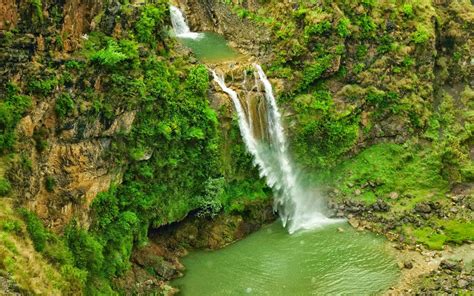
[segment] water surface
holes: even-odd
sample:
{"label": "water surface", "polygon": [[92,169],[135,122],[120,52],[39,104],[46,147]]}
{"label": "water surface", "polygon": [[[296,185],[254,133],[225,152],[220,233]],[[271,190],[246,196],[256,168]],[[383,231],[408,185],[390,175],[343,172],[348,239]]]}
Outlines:
{"label": "water surface", "polygon": [[[187,296],[200,295],[270,295],[274,296],[301,295],[374,295],[384,291],[398,279],[399,272],[394,260],[386,251],[386,241],[382,238],[369,233],[360,233],[343,224],[330,225],[318,230],[302,232],[290,235],[278,222],[266,227],[245,239],[218,251],[199,251],[191,253],[182,260],[187,269],[183,278],[175,280],[172,284],[181,290],[181,295]],[[338,232],[337,227],[342,227],[344,232]]]}
{"label": "water surface", "polygon": [[178,36],[178,38],[182,43],[193,51],[197,58],[205,62],[218,62],[222,61],[231,60],[237,58],[238,54],[235,50],[228,46],[226,39],[222,36],[218,34],[210,32],[204,32],[202,33],[193,33],[195,34],[199,34],[199,38],[182,38]]}

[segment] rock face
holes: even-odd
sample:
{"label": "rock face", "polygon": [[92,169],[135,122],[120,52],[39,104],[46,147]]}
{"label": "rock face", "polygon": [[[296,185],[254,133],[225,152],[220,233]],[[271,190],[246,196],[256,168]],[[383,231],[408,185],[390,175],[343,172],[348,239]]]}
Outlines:
{"label": "rock face", "polygon": [[[17,126],[17,149],[20,153],[7,173],[18,192],[21,203],[38,214],[52,229],[59,230],[69,222],[72,217],[76,217],[84,226],[88,225],[88,212],[89,206],[97,193],[108,190],[112,183],[119,184],[121,180],[122,171],[109,157],[112,141],[118,134],[130,132],[137,112],[115,109],[109,119],[99,115],[91,117],[88,111],[93,107],[80,99],[87,88],[94,87],[97,91],[101,91],[100,76],[96,73],[89,73],[90,77],[75,77],[66,66],[72,59],[66,53],[78,50],[86,35],[92,30],[105,25],[97,16],[106,10],[112,18],[111,30],[118,25],[114,20],[115,15],[121,12],[112,9],[119,3],[111,3],[107,8],[103,1],[66,0],[62,5],[48,1],[40,1],[38,8],[28,1],[7,1],[0,6],[0,82],[2,86],[12,83],[23,89],[31,96],[34,105]],[[79,108],[80,112],[69,113],[67,118],[59,118],[55,109],[56,103],[63,96],[68,96]],[[60,86],[58,81],[67,76],[68,82]],[[44,85],[37,83],[36,90],[31,89],[33,84],[44,80]],[[0,95],[4,96],[5,87],[1,87]]]}
{"label": "rock face", "polygon": [[150,236],[151,240],[156,243],[169,249],[175,249],[183,246],[188,248],[209,249],[219,249],[235,241],[243,238],[249,234],[259,229],[262,225],[270,223],[276,219],[272,206],[272,202],[268,200],[266,201],[257,201],[246,204],[243,211],[231,214],[222,214],[212,219],[209,217],[188,217],[183,221],[153,231]]}
{"label": "rock face", "polygon": [[[121,183],[121,170],[106,158],[106,153],[110,150],[111,140],[118,132],[129,131],[135,117],[135,112],[126,112],[116,117],[111,124],[105,125],[98,120],[91,123],[87,123],[83,121],[58,122],[50,104],[42,102],[42,108],[38,108],[34,113],[23,118],[19,125],[19,136],[26,138],[35,136],[33,132],[41,129],[47,133],[48,146],[43,152],[38,152],[34,142],[22,142],[22,150],[31,152],[27,156],[31,161],[31,171],[27,174],[20,174],[22,171],[20,167],[13,167],[10,173],[11,179],[17,185],[27,207],[33,210],[42,218],[49,222],[49,226],[56,230],[67,224],[72,217],[76,217],[86,226],[88,222],[88,207],[99,192],[107,191],[112,183]],[[47,182],[55,185],[48,189]]]}

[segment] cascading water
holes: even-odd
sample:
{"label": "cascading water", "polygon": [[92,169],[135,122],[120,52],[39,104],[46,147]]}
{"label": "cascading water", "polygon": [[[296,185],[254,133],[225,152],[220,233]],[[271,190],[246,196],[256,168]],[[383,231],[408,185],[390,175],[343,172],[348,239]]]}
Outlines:
{"label": "cascading water", "polygon": [[181,38],[198,39],[202,37],[202,33],[192,32],[190,30],[189,26],[188,26],[184,17],[183,14],[180,9],[176,7],[171,5],[170,8],[170,13],[173,29],[177,37]]}
{"label": "cascading water", "polygon": [[219,77],[216,72],[212,71],[214,79],[225,93],[229,95],[235,106],[239,120],[239,127],[245,144],[249,152],[253,155],[255,164],[259,169],[261,177],[265,177],[267,183],[276,193],[274,206],[280,216],[284,226],[288,226],[288,231],[292,233],[301,229],[310,229],[336,221],[328,218],[321,213],[320,200],[317,192],[305,189],[298,177],[298,171],[289,156],[287,142],[281,120],[281,115],[278,109],[271,85],[260,65],[255,64],[256,76],[264,88],[265,102],[265,112],[257,112],[258,116],[264,117],[267,129],[267,140],[259,139],[256,135],[253,123],[258,122],[262,118],[253,118],[249,106],[247,114],[237,93],[226,85],[223,77]]}

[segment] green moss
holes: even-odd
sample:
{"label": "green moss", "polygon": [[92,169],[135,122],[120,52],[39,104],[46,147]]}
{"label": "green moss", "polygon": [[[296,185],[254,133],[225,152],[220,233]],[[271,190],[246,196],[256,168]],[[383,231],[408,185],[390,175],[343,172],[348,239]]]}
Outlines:
{"label": "green moss", "polygon": [[[405,200],[404,205],[399,204],[395,204],[395,211],[400,211],[413,208],[416,203],[425,198],[429,193],[437,193],[430,198],[433,200],[437,197],[441,197],[448,189],[448,183],[442,176],[440,172],[441,166],[439,159],[428,151],[409,148],[394,144],[378,144],[370,147],[351,159],[346,161],[335,168],[331,174],[331,179],[336,180],[345,180],[342,184],[336,181],[334,185],[347,195],[358,198],[354,193],[355,189],[361,188],[361,186],[370,182],[378,184],[375,188],[369,188],[377,197],[388,198],[389,192],[396,192],[402,195],[410,195],[415,197],[409,200]],[[363,194],[361,198],[365,198]]]}
{"label": "green moss", "polygon": [[417,242],[421,243],[425,245],[430,249],[437,250],[442,250],[447,239],[446,235],[437,232],[431,228],[427,227],[423,227],[423,228],[414,229],[413,231],[413,235],[415,236]]}
{"label": "green moss", "polygon": [[439,225],[440,224],[444,232],[447,237],[446,241],[451,242],[456,244],[460,244],[474,240],[474,221],[467,221],[449,220],[447,221],[439,221]]}
{"label": "green moss", "polygon": [[416,241],[425,245],[430,249],[437,250],[443,250],[445,243],[463,244],[461,243],[472,241],[474,238],[474,223],[471,221],[445,220],[439,220],[434,222],[442,229],[440,230],[435,230],[429,227],[425,227],[414,229],[407,227],[404,228],[406,234],[413,236]]}

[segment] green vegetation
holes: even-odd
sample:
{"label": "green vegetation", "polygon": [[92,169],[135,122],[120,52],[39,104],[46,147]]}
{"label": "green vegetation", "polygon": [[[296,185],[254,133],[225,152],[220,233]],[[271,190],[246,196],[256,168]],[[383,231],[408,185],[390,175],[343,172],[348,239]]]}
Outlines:
{"label": "green vegetation", "polygon": [[[333,100],[329,91],[323,90],[319,90],[310,95],[301,95],[295,98],[293,102],[293,107],[297,113],[297,119],[298,125],[296,130],[296,136],[292,138],[292,145],[298,157],[299,162],[307,167],[313,169],[330,166],[334,164],[340,156],[350,150],[355,143],[358,135],[358,115],[354,116],[350,114],[337,114],[334,110]],[[308,143],[318,143],[315,145],[308,145]]]}
{"label": "green vegetation", "polygon": [[55,110],[57,115],[61,118],[65,117],[65,116],[73,111],[75,107],[75,104],[73,100],[69,94],[61,94],[56,101]]}
{"label": "green vegetation", "polygon": [[169,16],[169,9],[168,4],[162,1],[158,1],[158,3],[153,5],[146,5],[142,11],[141,16],[135,26],[136,33],[137,35],[137,39],[141,42],[152,44],[154,42],[158,39],[162,39],[167,35],[164,29],[165,21],[167,21]]}
{"label": "green vegetation", "polygon": [[11,186],[9,181],[3,178],[0,178],[0,196],[4,196],[8,194],[11,190]]}
{"label": "green vegetation", "polygon": [[45,179],[45,187],[48,192],[53,192],[56,185],[56,181],[54,177],[52,176],[47,176]]}
{"label": "green vegetation", "polygon": [[416,32],[413,33],[412,38],[414,43],[417,44],[423,44],[427,42],[430,38],[429,34],[427,30],[427,29],[422,26],[418,26]]}
{"label": "green vegetation", "polygon": [[25,113],[31,106],[31,98],[27,96],[19,94],[19,90],[17,86],[11,83],[7,85],[7,97],[0,101],[0,155],[12,150],[16,141],[15,128],[19,121]]}
{"label": "green vegetation", "polygon": [[[29,0],[28,13],[44,36],[47,50],[34,57],[34,67],[22,73],[17,85],[8,82],[0,102],[0,153],[17,165],[28,179],[46,155],[49,143],[68,138],[73,133],[73,141],[96,136],[83,133],[91,124],[119,129],[106,136],[111,146],[102,157],[119,173],[122,182],[97,195],[90,207],[90,225],[85,226],[79,217],[53,234],[31,211],[21,210],[23,221],[2,206],[15,195],[16,179],[1,166],[0,185],[0,208],[0,267],[15,275],[25,287],[33,286],[18,273],[31,266],[22,254],[40,253],[33,259],[50,273],[54,287],[41,288],[39,293],[105,295],[113,294],[110,281],[128,272],[133,248],[146,244],[149,229],[181,221],[190,213],[211,218],[222,212],[244,212],[246,204],[272,196],[270,190],[259,176],[242,142],[236,118],[229,120],[229,109],[212,110],[208,96],[210,82],[208,69],[178,54],[168,34],[170,20],[167,1],[150,1],[140,6],[122,0],[120,11],[107,21],[116,27],[104,29],[103,11],[94,18],[94,29],[108,32],[87,32],[80,51],[59,55],[55,50],[66,49],[74,38],[58,34],[64,11],[41,0]],[[266,70],[270,78],[285,78],[275,86],[285,112],[292,151],[298,163],[318,181],[336,188],[340,196],[369,204],[382,200],[390,205],[391,213],[377,213],[383,218],[390,218],[389,214],[421,216],[415,209],[418,204],[430,202],[449,205],[447,195],[454,186],[474,181],[474,167],[471,160],[474,92],[467,86],[462,92],[449,87],[466,84],[470,74],[465,69],[471,55],[468,47],[457,44],[469,23],[458,15],[444,23],[431,2],[382,3],[374,0],[339,1],[258,1],[259,10],[254,10],[246,1],[225,1],[238,16],[270,30],[271,61]],[[409,222],[393,227],[408,239],[436,249],[473,240],[473,224],[460,214],[446,218],[432,214],[421,224]],[[43,118],[33,118],[32,137],[17,145],[21,150],[34,144],[37,151],[24,151],[15,155],[16,133],[17,125],[32,107],[48,105]],[[54,175],[45,175],[40,193],[59,196],[64,179]],[[9,44],[16,43],[23,28],[6,32],[1,40]],[[134,119],[130,129],[121,127],[121,115]],[[73,197],[63,195],[65,204],[85,207]],[[460,34],[446,39],[434,37],[445,32]],[[452,13],[460,3],[455,3],[449,8]],[[43,274],[38,281],[48,282]]]}

